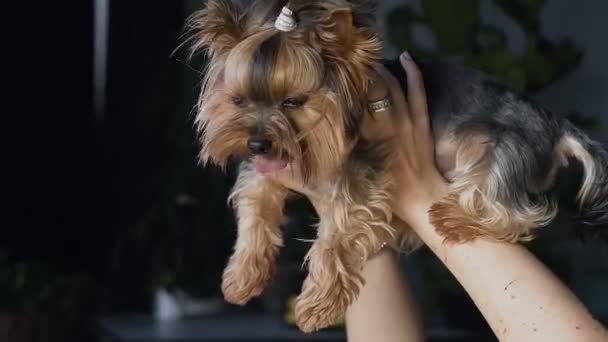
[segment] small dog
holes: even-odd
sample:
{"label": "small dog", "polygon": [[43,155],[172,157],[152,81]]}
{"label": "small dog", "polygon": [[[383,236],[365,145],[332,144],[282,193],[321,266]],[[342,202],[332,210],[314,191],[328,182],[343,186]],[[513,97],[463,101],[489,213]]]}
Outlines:
{"label": "small dog", "polygon": [[[365,260],[387,244],[395,248],[420,246],[420,241],[407,225],[392,215],[389,197],[394,180],[389,172],[394,151],[388,141],[372,142],[362,136],[361,131],[376,111],[390,110],[389,100],[369,104],[368,91],[377,67],[383,63],[405,86],[407,77],[398,62],[380,60],[381,42],[375,28],[374,1],[362,0],[260,0],[256,1],[208,0],[206,7],[189,19],[191,52],[207,51],[209,59],[196,120],[202,146],[201,161],[223,166],[235,155],[245,158],[231,198],[238,218],[238,236],[234,252],[225,270],[222,287],[226,301],[242,305],[261,293],[273,275],[275,259],[283,243],[280,229],[284,202],[290,194],[307,195],[320,217],[317,236],[306,257],[309,273],[296,304],[297,325],[306,333],[330,326],[356,297],[363,282],[359,272]],[[536,228],[546,225],[556,214],[556,206],[544,193],[553,186],[556,173],[571,157],[580,161],[586,172],[578,198],[585,223],[605,233],[608,222],[608,153],[573,126],[481,72],[456,65],[418,61],[426,86],[437,156],[450,183],[450,195],[430,210],[431,221],[448,242],[463,242],[478,238],[512,242],[531,240]]]}

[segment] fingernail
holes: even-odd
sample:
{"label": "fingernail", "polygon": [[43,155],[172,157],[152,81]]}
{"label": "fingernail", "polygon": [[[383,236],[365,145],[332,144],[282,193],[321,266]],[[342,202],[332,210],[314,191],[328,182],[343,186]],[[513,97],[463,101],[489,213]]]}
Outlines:
{"label": "fingernail", "polygon": [[411,61],[412,59],[412,58],[408,52],[406,51],[405,51],[401,54],[400,58],[405,61]]}

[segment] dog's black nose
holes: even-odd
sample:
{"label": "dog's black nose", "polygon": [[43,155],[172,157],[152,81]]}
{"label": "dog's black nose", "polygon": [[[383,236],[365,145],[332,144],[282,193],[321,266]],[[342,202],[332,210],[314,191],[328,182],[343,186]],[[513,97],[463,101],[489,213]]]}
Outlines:
{"label": "dog's black nose", "polygon": [[260,155],[263,154],[267,154],[271,151],[272,145],[272,141],[264,138],[257,137],[253,137],[248,140],[248,147],[252,153]]}

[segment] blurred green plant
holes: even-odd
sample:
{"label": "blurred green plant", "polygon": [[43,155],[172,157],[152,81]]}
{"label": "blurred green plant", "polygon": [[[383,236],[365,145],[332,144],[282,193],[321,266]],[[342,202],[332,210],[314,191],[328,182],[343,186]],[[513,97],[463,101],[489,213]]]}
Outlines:
{"label": "blurred green plant", "polygon": [[17,313],[22,312],[71,312],[78,305],[83,293],[86,282],[82,277],[62,274],[53,270],[49,266],[42,263],[28,262],[20,262],[12,264],[3,259],[0,263],[0,311]]}
{"label": "blurred green plant", "polygon": [[[503,80],[519,90],[534,93],[544,89],[569,73],[579,65],[584,54],[567,36],[555,43],[541,34],[540,13],[545,3],[545,0],[491,0],[494,4],[519,25],[526,35],[525,50],[520,55],[509,49],[507,35],[500,27],[481,22],[481,0],[444,1],[440,0],[422,0],[420,11],[416,11],[411,5],[403,6],[390,13],[387,18],[389,38],[398,49],[405,49],[418,56],[434,58],[456,57],[461,59],[465,64],[485,71]],[[436,43],[432,48],[415,40],[416,28],[425,28],[433,34]]]}

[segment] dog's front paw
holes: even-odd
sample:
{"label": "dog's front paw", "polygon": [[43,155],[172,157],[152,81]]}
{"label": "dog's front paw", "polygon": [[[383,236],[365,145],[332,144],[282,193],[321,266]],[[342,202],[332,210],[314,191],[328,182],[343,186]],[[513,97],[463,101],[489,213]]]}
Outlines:
{"label": "dog's front paw", "polygon": [[238,305],[244,305],[253,298],[261,294],[273,277],[275,267],[273,258],[265,256],[250,255],[250,256],[233,255],[230,260],[228,265],[224,271],[222,283],[222,290],[225,300],[230,303]]}
{"label": "dog's front paw", "polygon": [[302,292],[297,298],[295,310],[296,323],[299,329],[305,333],[311,333],[334,325],[345,313],[348,306],[354,299],[359,289],[357,284],[353,282],[346,288],[341,282],[328,283],[322,288],[319,283],[307,277]]}
{"label": "dog's front paw", "polygon": [[297,326],[303,333],[311,333],[330,326],[336,323],[339,318],[344,314],[347,306],[344,302],[344,300],[334,295],[333,297],[312,299],[299,297],[296,303],[295,313]]}

